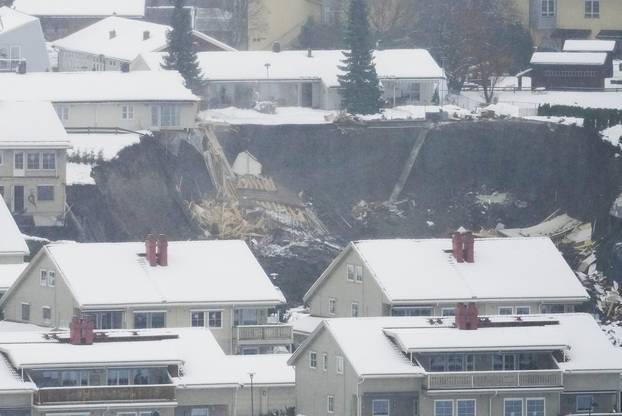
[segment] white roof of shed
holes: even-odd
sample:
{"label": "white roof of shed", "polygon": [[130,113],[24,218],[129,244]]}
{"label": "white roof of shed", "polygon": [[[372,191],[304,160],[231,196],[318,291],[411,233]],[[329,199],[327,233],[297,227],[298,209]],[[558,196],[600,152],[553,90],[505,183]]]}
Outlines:
{"label": "white roof of shed", "polygon": [[[95,23],[64,38],[54,41],[52,45],[63,49],[88,53],[95,55],[100,55],[128,61],[132,60],[142,53],[158,51],[167,47],[167,32],[171,29],[170,26],[143,21],[111,16]],[[150,35],[144,40],[145,31]],[[115,36],[111,38],[110,33],[114,31]]]}
{"label": "white roof of shed", "polygon": [[615,40],[567,40],[564,42],[563,51],[568,52],[572,51],[577,52],[611,52],[615,50],[616,42]]}
{"label": "white roof of shed", "polygon": [[15,0],[14,7],[18,10],[28,14],[38,16],[61,17],[102,17],[114,15],[132,17],[143,17],[145,13],[145,0]]}
{"label": "white roof of shed", "polygon": [[[308,52],[300,50],[276,52],[269,51],[241,51],[231,52],[227,51],[203,52],[198,54],[198,58],[201,69],[206,79],[213,80],[233,81],[240,80],[267,80],[268,71],[265,64],[269,64],[269,79],[276,80],[321,80],[328,87],[338,86],[338,75],[343,72],[338,68],[344,58],[343,51],[339,50],[312,50],[312,57],[308,57]],[[426,49],[393,49],[374,51],[376,67],[379,78],[404,78],[409,79],[432,78],[444,78],[443,71]],[[160,53],[140,55],[142,59],[152,71],[160,69],[164,54]]]}
{"label": "white roof of shed", "polygon": [[[0,196],[0,256],[5,255],[21,255],[26,256],[31,254],[24,238],[8,208],[3,198]],[[1,113],[0,115],[0,121],[2,120]],[[0,124],[0,132],[1,130],[1,122]]]}
{"label": "white roof of shed", "polygon": [[16,149],[51,148],[70,148],[71,146],[68,136],[51,103],[46,101],[0,101],[0,148]]}
{"label": "white roof of shed", "polygon": [[286,302],[281,291],[274,286],[246,244],[237,240],[214,240],[210,241],[174,241],[168,243],[168,266],[149,267],[143,254],[145,250],[144,243],[55,243],[47,245],[44,249],[55,263],[79,304],[83,306],[110,305],[159,305],[174,303],[191,303],[196,304],[215,303],[276,304]]}
{"label": "white roof of shed", "polygon": [[540,65],[602,65],[606,62],[607,54],[598,52],[535,52],[532,56],[530,63]]}
{"label": "white roof of shed", "polygon": [[8,7],[4,6],[0,8],[0,36],[4,32],[8,32],[13,30],[21,26],[30,22],[38,20],[37,18],[20,12]]}
{"label": "white roof of shed", "polygon": [[195,102],[200,100],[190,90],[185,87],[183,79],[177,71],[140,71],[127,73],[108,71],[91,71],[87,72],[44,72],[21,74],[0,74],[0,89],[4,100],[36,100],[56,102],[104,102],[125,101],[130,102],[153,101],[159,102],[166,101],[190,101]]}

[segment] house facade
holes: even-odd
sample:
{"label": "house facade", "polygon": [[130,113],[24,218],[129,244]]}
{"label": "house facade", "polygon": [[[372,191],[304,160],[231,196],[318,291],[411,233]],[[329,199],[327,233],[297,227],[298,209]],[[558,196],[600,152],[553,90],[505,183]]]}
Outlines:
{"label": "house facade", "polygon": [[471,317],[454,318],[427,319],[419,317],[357,318],[339,318],[325,320],[293,355],[289,362],[296,370],[296,408],[298,413],[311,416],[330,414],[366,416],[406,415],[453,416],[493,415],[504,416],[546,416],[578,414],[615,414],[620,405],[620,350],[612,345],[591,316],[583,314],[536,316],[520,319],[495,316],[479,317],[475,311],[473,326],[466,327]]}
{"label": "house facade", "polygon": [[22,70],[27,70],[35,72],[48,71],[50,67],[46,46],[40,23],[38,19],[5,6],[0,8],[0,72],[17,72],[22,65]]}
{"label": "house facade", "polygon": [[[240,241],[212,241],[168,242],[163,238],[156,240],[150,238],[144,243],[48,244],[36,255],[17,281],[2,300],[2,306],[6,320],[52,327],[67,327],[73,316],[87,317],[93,321],[96,329],[197,327],[210,329],[221,346],[229,354],[253,354],[289,351],[292,343],[292,326],[281,324],[275,310],[286,301],[281,292],[272,283],[244,242]],[[114,259],[114,262],[104,262],[96,273],[92,270],[92,262],[99,262],[104,258]],[[158,261],[153,257],[158,245]]]}
{"label": "house facade", "polygon": [[[19,219],[38,226],[58,226],[64,224],[67,151],[71,146],[67,134],[51,104],[47,102],[22,102],[0,101],[0,193],[12,213]],[[33,124],[33,119],[38,121]]]}
{"label": "house facade", "polygon": [[145,130],[159,131],[164,130],[180,130],[194,128],[199,100],[191,91],[184,86],[183,78],[176,71],[142,72],[76,72],[52,73],[0,74],[0,88],[3,92],[3,98],[15,100],[43,100],[52,102],[65,128],[82,129],[91,128],[110,129],[120,128],[134,131]]}
{"label": "house facade", "polygon": [[470,234],[455,233],[453,239],[403,240],[369,240],[351,242],[328,267],[303,297],[313,317],[428,316],[451,316],[458,302],[476,302],[481,314],[520,315],[572,312],[578,307],[589,300],[588,294],[549,238],[511,238],[473,239]]}

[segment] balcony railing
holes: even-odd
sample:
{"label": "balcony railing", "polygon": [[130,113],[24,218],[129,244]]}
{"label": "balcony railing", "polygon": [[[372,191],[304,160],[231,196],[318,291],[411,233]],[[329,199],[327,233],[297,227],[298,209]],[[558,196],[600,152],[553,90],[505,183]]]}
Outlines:
{"label": "balcony railing", "polygon": [[466,389],[489,388],[507,388],[530,387],[562,387],[562,378],[561,371],[555,370],[534,370],[530,371],[498,371],[437,373],[428,375],[428,390],[447,389]]}
{"label": "balcony railing", "polygon": [[135,386],[87,386],[73,387],[43,388],[35,393],[35,404],[44,404],[74,402],[115,402],[119,401],[123,402],[146,401],[168,401],[175,400],[175,387],[172,385],[139,385]]}
{"label": "balcony railing", "polygon": [[17,58],[13,59],[4,58],[0,58],[0,72],[16,72],[19,68],[20,63],[26,60]]}
{"label": "balcony railing", "polygon": [[293,331],[291,325],[243,325],[241,326],[237,326],[237,338],[238,342],[276,342],[291,343],[293,339]]}

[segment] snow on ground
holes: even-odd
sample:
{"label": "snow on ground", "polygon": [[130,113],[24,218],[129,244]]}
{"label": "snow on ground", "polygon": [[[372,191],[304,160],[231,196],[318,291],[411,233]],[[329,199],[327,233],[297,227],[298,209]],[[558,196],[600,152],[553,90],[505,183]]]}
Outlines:
{"label": "snow on ground", "polygon": [[94,179],[90,176],[93,165],[87,164],[69,162],[67,165],[67,185],[95,185]]}
{"label": "snow on ground", "polygon": [[[510,104],[522,108],[537,108],[537,106],[542,104],[578,106],[588,108],[603,108],[622,109],[622,91],[618,92],[608,91],[580,92],[576,91],[518,91],[514,92],[502,91],[497,91],[495,94],[496,100],[500,103]],[[469,91],[461,93],[469,99],[482,102],[482,93],[477,91]]]}
{"label": "snow on ground", "polygon": [[621,138],[622,140],[622,123],[617,125],[613,126],[602,131],[601,130],[601,135],[604,140],[610,142],[614,146],[622,147]]}
{"label": "snow on ground", "polygon": [[73,148],[70,153],[81,153],[81,154],[93,152],[96,157],[101,150],[104,160],[109,160],[114,158],[120,150],[126,147],[139,142],[141,137],[137,134],[132,133],[122,134],[104,134],[98,133],[96,134],[69,134],[69,138]]}
{"label": "snow on ground", "polygon": [[551,123],[571,126],[583,127],[584,122],[584,118],[571,117],[549,116],[525,116],[524,119],[536,121],[549,122]]}

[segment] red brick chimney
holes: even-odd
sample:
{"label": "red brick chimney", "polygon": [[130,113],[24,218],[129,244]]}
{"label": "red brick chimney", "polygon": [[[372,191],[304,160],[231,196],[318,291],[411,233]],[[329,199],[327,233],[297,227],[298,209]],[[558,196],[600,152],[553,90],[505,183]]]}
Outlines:
{"label": "red brick chimney", "polygon": [[151,267],[155,267],[157,265],[156,246],[157,243],[156,240],[152,234],[148,234],[145,240],[145,255],[148,262]]}
{"label": "red brick chimney", "polygon": [[458,263],[464,263],[463,234],[459,231],[452,233],[452,253],[454,257]]}
{"label": "red brick chimney", "polygon": [[479,318],[478,309],[475,303],[472,302],[467,305],[463,303],[457,303],[455,311],[455,325],[458,329],[463,330],[474,330],[478,329],[479,325]]}
{"label": "red brick chimney", "polygon": [[474,242],[475,242],[473,234],[471,231],[466,231],[462,227],[452,234],[452,253],[454,257],[458,263],[464,263],[462,262],[474,263]]}
{"label": "red brick chimney", "polygon": [[168,243],[167,236],[163,234],[160,234],[157,243],[157,263],[161,266],[168,266]]}
{"label": "red brick chimney", "polygon": [[468,231],[463,234],[464,260],[468,263],[474,263],[474,243],[475,241],[472,232]]}
{"label": "red brick chimney", "polygon": [[70,324],[70,336],[69,340],[70,344],[75,345],[92,345],[95,337],[94,328],[94,322],[90,319],[81,318],[76,316],[72,320]]}

